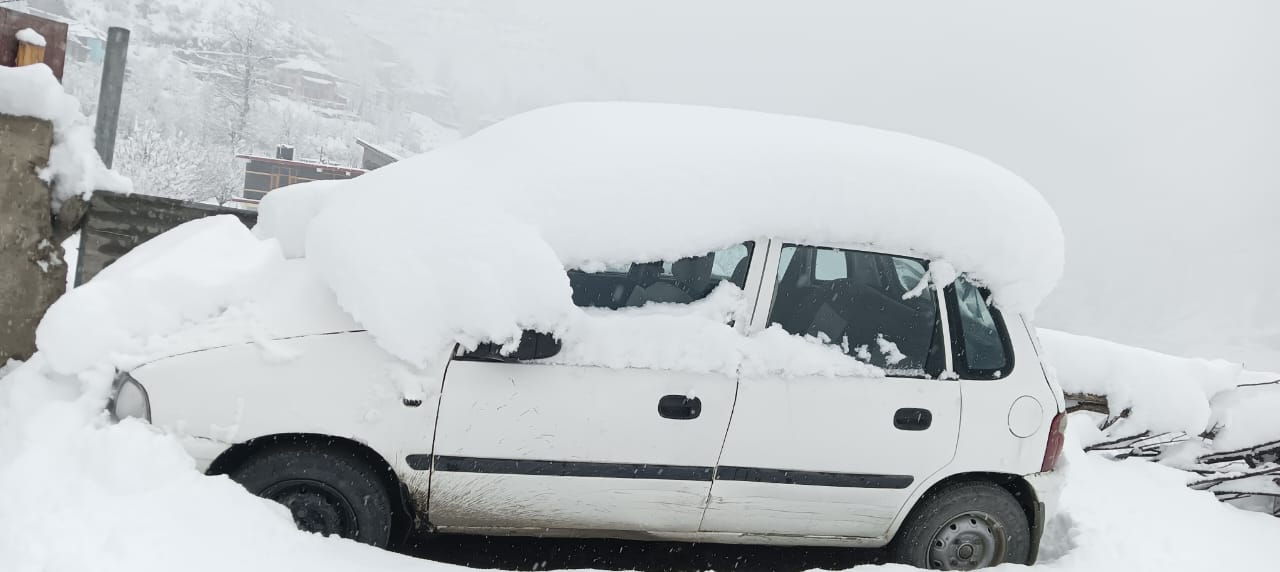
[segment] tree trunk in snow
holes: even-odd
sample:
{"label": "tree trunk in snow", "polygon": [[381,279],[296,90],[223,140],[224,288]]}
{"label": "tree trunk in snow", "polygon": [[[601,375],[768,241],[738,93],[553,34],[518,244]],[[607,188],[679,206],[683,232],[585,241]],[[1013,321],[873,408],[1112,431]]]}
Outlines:
{"label": "tree trunk in snow", "polygon": [[26,360],[35,350],[35,328],[47,309],[65,290],[67,269],[50,210],[51,189],[36,174],[47,164],[53,136],[51,125],[46,121],[31,118],[0,115],[0,365],[11,359]]}

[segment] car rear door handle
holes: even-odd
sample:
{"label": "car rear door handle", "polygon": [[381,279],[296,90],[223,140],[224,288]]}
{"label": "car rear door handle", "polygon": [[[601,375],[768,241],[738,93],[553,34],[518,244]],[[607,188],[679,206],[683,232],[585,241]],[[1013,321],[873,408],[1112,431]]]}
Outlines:
{"label": "car rear door handle", "polygon": [[927,429],[931,426],[932,420],[932,415],[930,410],[918,408],[901,408],[896,411],[893,418],[893,425],[898,429],[908,431],[922,431]]}
{"label": "car rear door handle", "polygon": [[661,417],[669,419],[684,420],[696,419],[701,413],[702,404],[700,399],[696,397],[690,398],[683,395],[666,395],[661,398],[658,404],[658,412]]}

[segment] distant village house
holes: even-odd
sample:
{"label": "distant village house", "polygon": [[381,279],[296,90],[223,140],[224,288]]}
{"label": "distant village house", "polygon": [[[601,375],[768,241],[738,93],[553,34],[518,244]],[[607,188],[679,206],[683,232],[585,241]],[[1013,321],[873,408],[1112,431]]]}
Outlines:
{"label": "distant village house", "polygon": [[339,180],[353,178],[367,172],[362,169],[297,160],[293,158],[293,146],[279,145],[274,158],[251,155],[237,155],[236,158],[247,160],[242,197],[231,199],[242,207],[255,208],[258,202],[269,192],[275,189],[293,184],[321,180]]}
{"label": "distant village house", "polygon": [[339,85],[345,81],[316,61],[303,57],[295,57],[284,61],[274,66],[272,80],[282,95],[327,107],[345,109],[348,105],[348,99],[338,92]]}

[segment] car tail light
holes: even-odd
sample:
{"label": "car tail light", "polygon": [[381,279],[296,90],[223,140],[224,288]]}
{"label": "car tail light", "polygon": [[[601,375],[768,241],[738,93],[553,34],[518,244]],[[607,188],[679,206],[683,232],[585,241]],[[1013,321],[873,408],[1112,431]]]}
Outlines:
{"label": "car tail light", "polygon": [[1046,446],[1041,468],[1041,472],[1051,471],[1055,468],[1062,451],[1064,443],[1067,420],[1067,414],[1064,412],[1059,412],[1052,420]]}

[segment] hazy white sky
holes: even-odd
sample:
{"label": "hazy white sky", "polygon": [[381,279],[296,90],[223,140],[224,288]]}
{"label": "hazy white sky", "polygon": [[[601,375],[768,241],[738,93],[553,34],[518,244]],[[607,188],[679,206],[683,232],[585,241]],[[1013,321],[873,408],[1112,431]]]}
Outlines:
{"label": "hazy white sky", "polygon": [[[1280,270],[1276,266],[1280,228],[1280,3],[1264,0],[1033,3],[1015,0],[955,2],[517,1],[495,2],[367,0],[357,5],[338,0],[322,11],[306,0],[275,0],[284,4],[303,2],[341,45],[343,35],[366,34],[381,38],[426,78],[441,72],[473,106],[500,114],[560,101],[583,99],[637,99],[738,107],[835,119],[918,134],[983,154],[1021,174],[1043,191],[1057,210],[1067,234],[1068,266],[1063,282],[1037,317],[1043,325],[1192,353],[1218,353],[1280,370]],[[921,224],[930,216],[946,216],[921,207]]]}

